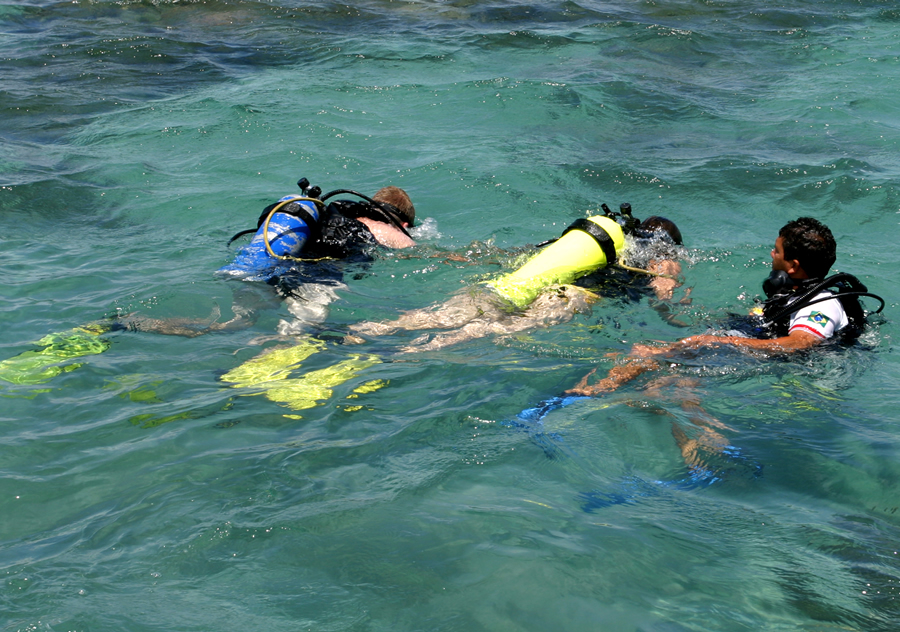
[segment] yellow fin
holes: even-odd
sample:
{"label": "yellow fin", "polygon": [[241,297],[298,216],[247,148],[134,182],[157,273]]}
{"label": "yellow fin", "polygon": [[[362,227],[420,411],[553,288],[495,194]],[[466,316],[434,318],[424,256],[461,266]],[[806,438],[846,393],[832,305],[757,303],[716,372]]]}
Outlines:
{"label": "yellow fin", "polygon": [[222,381],[231,383],[235,387],[245,387],[262,385],[269,382],[286,379],[293,370],[297,368],[302,361],[324,348],[325,343],[312,338],[308,338],[298,345],[286,348],[278,348],[267,351],[253,358],[233,369],[221,377]]}
{"label": "yellow fin", "polygon": [[27,351],[6,360],[0,362],[0,380],[15,384],[31,385],[44,383],[64,372],[78,368],[82,364],[74,364],[67,366],[58,366],[68,360],[89,355],[95,355],[105,351],[112,345],[109,341],[101,338],[87,329],[80,327],[65,332],[53,333],[42,338],[34,344],[45,348],[38,351]]}
{"label": "yellow fin", "polygon": [[353,394],[364,394],[374,392],[383,388],[390,383],[386,380],[377,379],[365,383],[353,390]]}
{"label": "yellow fin", "polygon": [[269,400],[284,405],[293,410],[301,410],[311,408],[330,398],[335,387],[353,378],[361,371],[381,362],[376,356],[354,356],[329,367],[309,372],[299,378],[279,380],[266,386],[264,393]]}

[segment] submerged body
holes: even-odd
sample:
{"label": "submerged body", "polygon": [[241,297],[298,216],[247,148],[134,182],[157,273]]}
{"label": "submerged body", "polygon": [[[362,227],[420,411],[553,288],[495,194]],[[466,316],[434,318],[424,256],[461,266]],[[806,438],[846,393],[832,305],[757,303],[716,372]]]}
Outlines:
{"label": "submerged body", "polygon": [[402,351],[432,351],[463,342],[491,335],[511,334],[541,327],[547,327],[569,322],[577,313],[590,313],[590,307],[599,297],[588,290],[572,285],[554,285],[543,290],[525,310],[518,309],[488,288],[480,287],[467,289],[435,307],[408,311],[396,320],[385,322],[364,322],[351,326],[351,330],[358,334],[378,336],[391,334],[400,330],[415,331],[430,329],[451,330],[444,333],[420,337]]}
{"label": "submerged body", "polygon": [[[470,288],[455,295],[445,302],[428,308],[413,310],[392,321],[357,323],[350,330],[363,335],[386,335],[401,330],[416,331],[430,329],[450,330],[445,333],[422,336],[403,348],[404,352],[437,350],[451,345],[487,336],[508,334],[557,325],[570,321],[575,315],[589,313],[592,305],[601,297],[589,289],[592,284],[590,275],[617,261],[626,249],[625,234],[619,225],[607,217],[597,217],[577,222],[557,241],[512,273],[503,275],[477,288]],[[680,272],[680,265],[674,260],[647,260],[646,264],[651,272],[665,276],[654,277],[649,285],[658,299],[669,300],[679,283],[675,278]],[[596,229],[584,221],[590,221],[606,233],[606,237],[591,235]]]}

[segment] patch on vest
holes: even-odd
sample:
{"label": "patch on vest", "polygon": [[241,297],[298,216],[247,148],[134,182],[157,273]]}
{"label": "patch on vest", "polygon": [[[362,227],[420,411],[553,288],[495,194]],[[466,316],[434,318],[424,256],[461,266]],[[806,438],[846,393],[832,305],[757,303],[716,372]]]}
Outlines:
{"label": "patch on vest", "polygon": [[824,329],[831,320],[823,313],[816,311],[812,311],[809,316],[807,320],[819,326]]}

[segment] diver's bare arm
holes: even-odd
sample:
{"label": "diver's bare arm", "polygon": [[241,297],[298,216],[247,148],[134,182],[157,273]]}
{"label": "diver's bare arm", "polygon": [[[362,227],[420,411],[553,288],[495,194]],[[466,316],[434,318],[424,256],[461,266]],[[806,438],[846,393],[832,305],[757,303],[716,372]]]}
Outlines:
{"label": "diver's bare arm", "polygon": [[760,339],[729,336],[700,335],[686,338],[671,346],[666,350],[693,349],[704,347],[714,347],[728,345],[741,348],[771,352],[791,352],[810,348],[823,340],[817,336],[801,331],[795,331],[786,336],[773,339]]}
{"label": "diver's bare arm", "polygon": [[654,347],[647,345],[634,345],[631,352],[632,358],[625,363],[610,370],[607,377],[592,385],[587,384],[593,372],[587,375],[572,389],[565,392],[582,395],[592,395],[614,391],[624,384],[646,372],[659,368],[659,364],[653,356],[665,355],[682,350],[729,345],[734,347],[778,353],[798,351],[814,346],[823,340],[815,335],[800,331],[796,331],[787,336],[774,339],[759,339],[728,336],[699,335],[686,338],[674,344],[661,347]]}

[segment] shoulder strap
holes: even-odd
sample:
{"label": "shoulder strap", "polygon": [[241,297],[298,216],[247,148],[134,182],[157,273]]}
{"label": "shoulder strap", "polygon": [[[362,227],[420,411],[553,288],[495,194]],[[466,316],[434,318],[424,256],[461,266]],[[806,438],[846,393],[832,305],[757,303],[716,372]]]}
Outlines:
{"label": "shoulder strap", "polygon": [[614,242],[609,233],[596,223],[584,218],[578,218],[563,232],[563,236],[573,230],[579,230],[588,234],[593,237],[603,251],[606,257],[607,265],[613,265],[617,260],[617,255]]}
{"label": "shoulder strap", "polygon": [[[350,194],[358,197],[369,204],[355,202],[359,205],[356,217],[362,216],[391,225],[399,230],[408,237],[412,237],[403,225],[404,220],[402,215],[396,207],[388,203],[375,200],[365,195],[355,191],[347,189],[339,189],[334,191],[331,191],[321,197],[323,201],[340,194]],[[344,202],[344,200],[339,200],[335,202]]]}
{"label": "shoulder strap", "polygon": [[[303,205],[296,202],[290,202],[277,212],[297,217],[304,221],[313,233],[317,233],[319,226],[319,220],[312,216]],[[272,210],[278,203],[266,207],[260,216],[257,223],[257,230],[261,227]]]}

